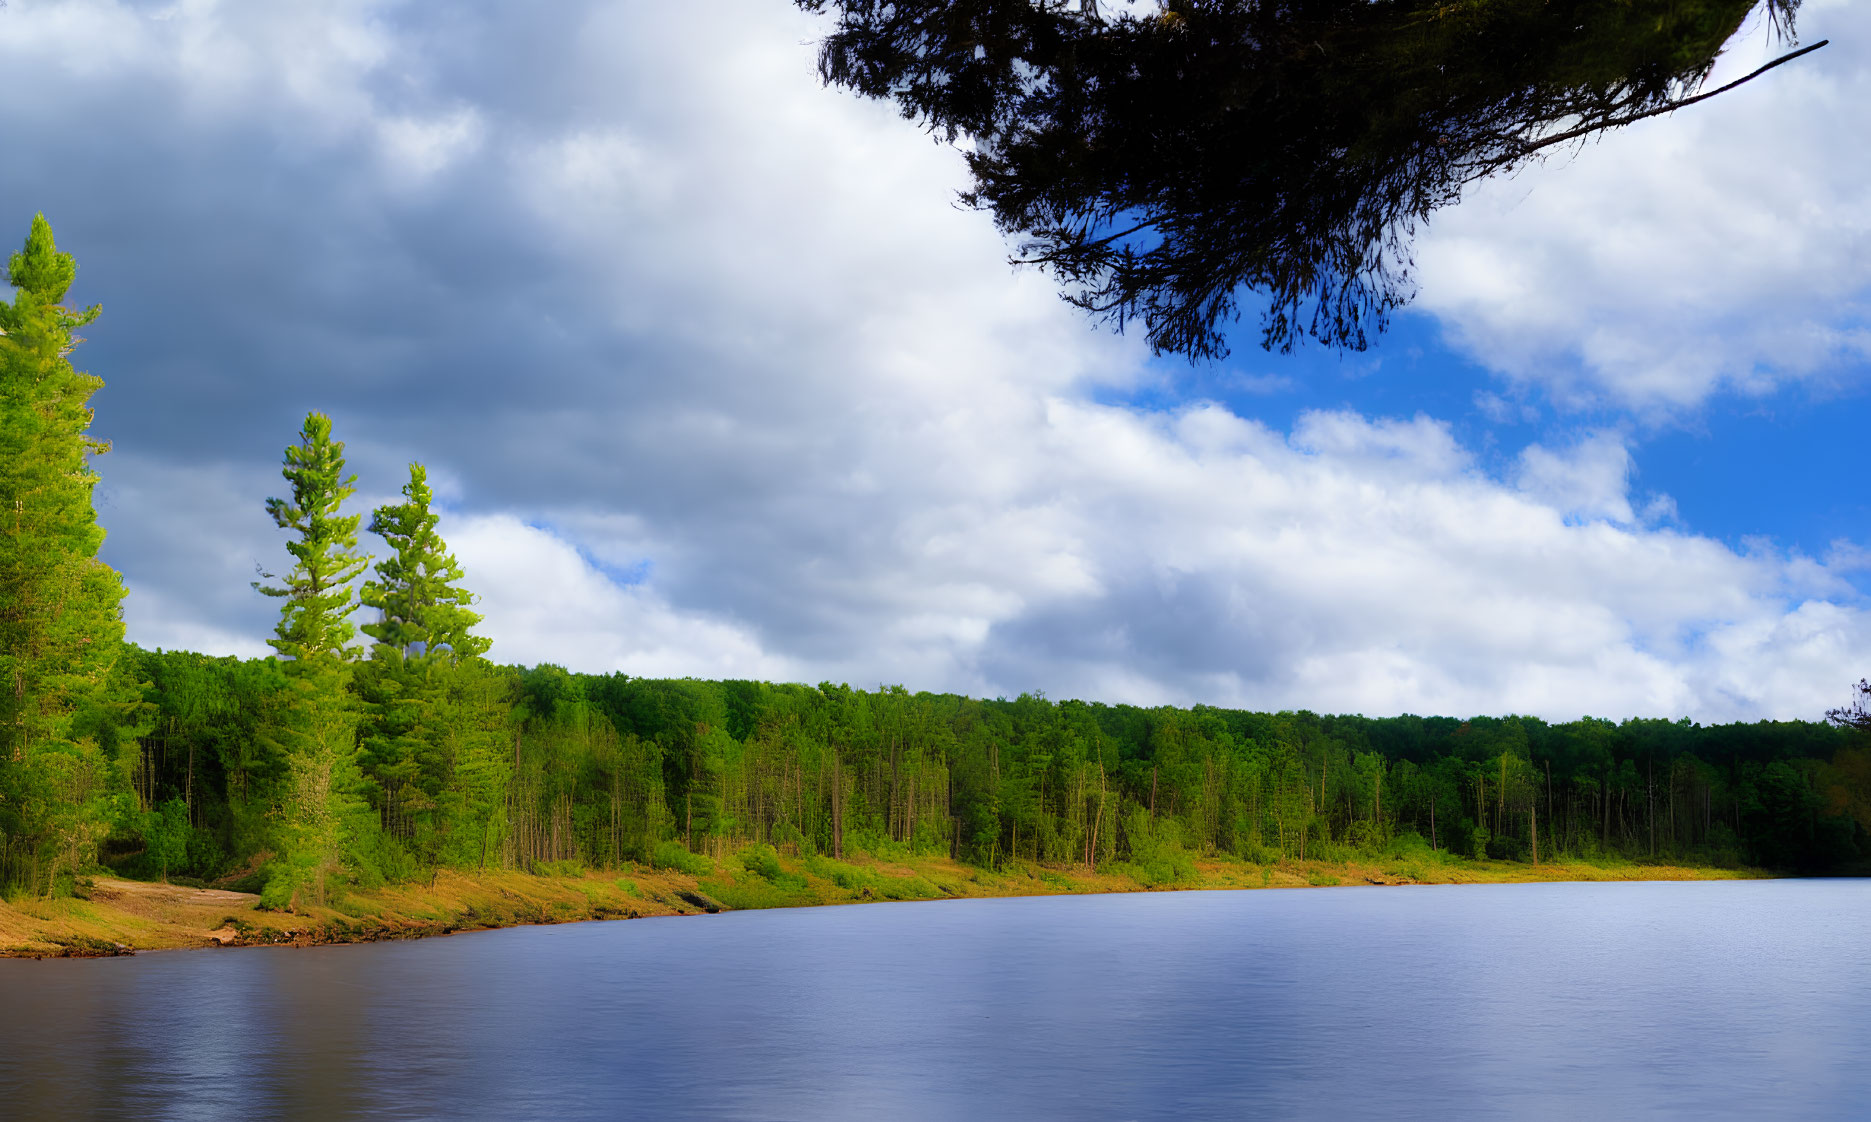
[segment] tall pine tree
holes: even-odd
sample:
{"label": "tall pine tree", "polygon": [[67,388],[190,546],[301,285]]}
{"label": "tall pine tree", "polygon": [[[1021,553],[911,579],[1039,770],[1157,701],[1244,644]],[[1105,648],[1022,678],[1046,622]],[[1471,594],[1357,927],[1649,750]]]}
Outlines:
{"label": "tall pine tree", "polygon": [[490,694],[482,658],[490,642],[470,632],[481,617],[469,609],[475,597],[460,585],[464,572],[436,530],[439,517],[431,508],[433,496],[423,465],[412,462],[403,502],[376,508],[370,530],[384,538],[394,551],[376,565],[376,579],[365,583],[360,599],[379,616],[362,629],[376,641],[370,662],[361,669],[358,687],[369,711],[362,763],[377,789],[375,794],[383,829],[430,863],[466,859],[468,838],[482,838],[489,828],[487,800],[466,797],[467,786],[479,790],[502,772],[486,755],[504,724],[507,706],[498,691]]}
{"label": "tall pine tree", "polygon": [[105,534],[96,521],[91,495],[98,478],[89,460],[109,447],[88,433],[94,415],[88,401],[103,381],[72,366],[68,355],[80,340],[73,332],[96,319],[98,307],[77,311],[62,304],[77,271],[73,256],[58,251],[49,222],[36,214],[21,252],[10,257],[7,278],[16,291],[11,302],[0,301],[0,889],[46,891],[59,878],[92,863],[118,796],[129,797],[122,762],[115,757],[115,728],[136,711],[134,687],[113,673],[122,647],[122,580],[96,556]]}
{"label": "tall pine tree", "polygon": [[439,516],[430,509],[433,496],[423,464],[410,463],[410,481],[403,487],[404,502],[376,508],[370,530],[382,536],[395,552],[376,565],[377,580],[366,582],[360,600],[381,613],[379,621],[364,625],[363,630],[383,648],[428,664],[444,659],[452,663],[484,654],[491,642],[469,633],[482,616],[469,610],[474,596],[458,585],[465,574],[437,532]]}
{"label": "tall pine tree", "polygon": [[284,659],[293,699],[268,739],[285,763],[288,780],[280,803],[282,827],[264,898],[276,908],[325,899],[327,879],[340,869],[357,786],[356,753],[357,709],[350,695],[355,628],[349,617],[357,605],[352,583],[370,561],[357,545],[358,516],[342,514],[343,502],[355,492],[355,476],[345,474],[344,443],[333,440],[331,418],[315,411],[307,415],[298,444],[285,449],[282,474],[290,486],[290,499],[270,498],[265,507],[279,527],[296,535],[286,546],[295,563],[283,579],[262,573],[279,584],[253,583],[258,592],[284,600],[272,645]]}

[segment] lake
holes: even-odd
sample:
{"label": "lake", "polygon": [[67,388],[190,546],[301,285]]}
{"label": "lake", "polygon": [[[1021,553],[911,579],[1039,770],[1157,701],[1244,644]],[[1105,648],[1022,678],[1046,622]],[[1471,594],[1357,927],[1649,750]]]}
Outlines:
{"label": "lake", "polygon": [[1871,881],[1788,881],[1397,887],[988,899],[757,912],[512,929],[412,942],[324,948],[165,952],[109,961],[0,961],[0,1116],[12,1118],[686,1118],[865,1119],[1369,1117],[1867,1117],[1871,1108]]}

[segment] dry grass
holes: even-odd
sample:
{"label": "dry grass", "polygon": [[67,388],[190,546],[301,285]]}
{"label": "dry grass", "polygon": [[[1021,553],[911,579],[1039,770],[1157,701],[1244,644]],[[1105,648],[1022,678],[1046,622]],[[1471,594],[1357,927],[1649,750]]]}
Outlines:
{"label": "dry grass", "polygon": [[[701,879],[670,870],[643,869],[540,876],[517,872],[438,873],[432,881],[338,894],[325,905],[294,913],[261,911],[256,895],[97,877],[81,898],[0,902],[0,955],[33,957],[112,954],[185,947],[324,944],[439,935],[465,930],[746,908],[823,905],[872,901],[1146,891],[1150,888],[1126,874],[1021,864],[990,872],[939,857],[782,860],[785,875],[776,882],[743,870],[731,860]],[[1227,859],[1197,861],[1195,878],[1172,887],[1194,889],[1286,888],[1313,885],[1425,884],[1724,879],[1761,877],[1763,872],[1661,865],[1540,864],[1377,859],[1338,863],[1285,861],[1263,866]]]}

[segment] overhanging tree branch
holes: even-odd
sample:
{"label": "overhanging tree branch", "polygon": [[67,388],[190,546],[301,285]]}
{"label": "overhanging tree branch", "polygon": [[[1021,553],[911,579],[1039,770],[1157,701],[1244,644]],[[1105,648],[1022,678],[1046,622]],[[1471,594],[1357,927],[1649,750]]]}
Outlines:
{"label": "overhanging tree branch", "polygon": [[1609,129],[1623,127],[1648,118],[1674,112],[1732,90],[1776,68],[1828,45],[1830,40],[1823,40],[1777,58],[1742,77],[1713,90],[1620,118],[1606,120],[1572,129],[1532,142],[1524,142],[1517,152],[1484,161],[1480,166],[1496,166],[1518,160],[1535,151]]}

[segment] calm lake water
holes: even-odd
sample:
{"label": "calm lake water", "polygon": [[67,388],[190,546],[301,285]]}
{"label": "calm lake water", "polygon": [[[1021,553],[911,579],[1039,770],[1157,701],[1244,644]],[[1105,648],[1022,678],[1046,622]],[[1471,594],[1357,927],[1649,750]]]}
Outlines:
{"label": "calm lake water", "polygon": [[174,952],[96,961],[0,961],[0,1116],[12,1118],[820,1118],[1871,1117],[1871,881],[1760,882],[1361,888],[980,900],[760,912],[515,929],[404,943],[325,948]]}

